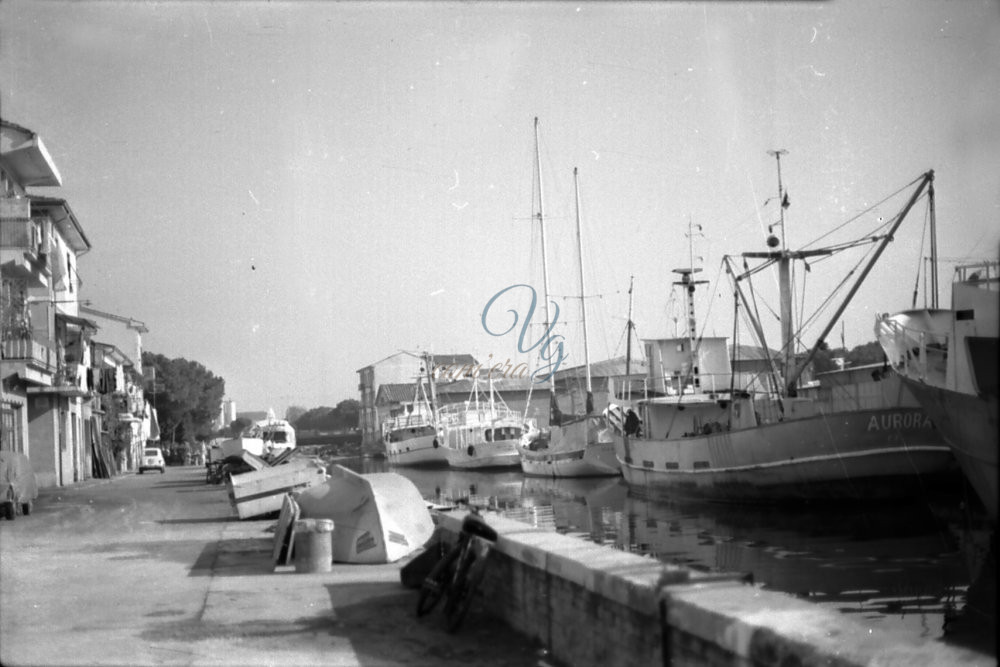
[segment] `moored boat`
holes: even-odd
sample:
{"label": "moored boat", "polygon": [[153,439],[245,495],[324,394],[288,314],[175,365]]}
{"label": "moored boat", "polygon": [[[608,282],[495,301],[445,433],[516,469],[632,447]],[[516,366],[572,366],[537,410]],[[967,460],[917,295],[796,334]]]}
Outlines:
{"label": "moored boat", "polygon": [[[520,440],[517,447],[522,468],[526,475],[560,477],[616,476],[620,474],[619,467],[614,451],[614,442],[603,415],[593,413],[593,396],[588,338],[586,296],[585,292],[578,178],[578,170],[574,168],[577,243],[586,379],[586,397],[584,414],[565,416],[559,411],[554,385],[554,371],[549,375],[550,395],[550,423],[547,429],[528,431]],[[549,289],[542,203],[541,168],[538,149],[538,118],[535,122],[536,173],[539,200],[536,216],[540,226],[544,297],[546,322],[550,322],[548,311]]]}
{"label": "moored boat", "polygon": [[[275,418],[273,413],[270,409],[266,419],[255,422],[248,434],[248,439],[259,439],[261,451],[259,455],[263,456],[276,457],[287,450],[296,449],[296,435],[294,427],[286,420]],[[250,451],[254,451],[252,447],[244,447]]]}
{"label": "moored boat", "polygon": [[[626,405],[609,408],[612,423],[617,424],[616,450],[628,487],[641,497],[700,498],[728,501],[858,500],[913,497],[938,484],[953,480],[954,461],[946,444],[918,403],[899,383],[879,375],[854,373],[849,380],[821,377],[818,386],[804,392],[798,380],[871,267],[934,174],[930,171],[924,177],[855,285],[809,353],[800,360],[793,353],[790,262],[830,254],[832,250],[787,251],[773,235],[769,240],[770,252],[743,254],[744,258],[759,258],[777,264],[781,291],[782,369],[769,357],[773,391],[764,392],[755,384],[736,384],[725,339],[699,337],[694,324],[694,269],[679,269],[688,298],[689,326],[688,337],[645,341],[649,371],[646,397]],[[749,315],[753,311],[739,284],[755,271],[737,275],[727,257],[726,264],[762,348],[767,349],[760,324]],[[779,174],[779,199],[784,200]]]}
{"label": "moored boat", "polygon": [[991,520],[996,522],[998,513],[998,406],[998,338],[1000,334],[1000,263],[993,261],[957,267],[952,289],[952,307],[903,311],[897,314],[880,316],[876,324],[876,334],[895,375],[916,397],[952,449],[961,468],[986,509]]}
{"label": "moored boat", "polygon": [[488,396],[479,388],[478,378],[474,378],[470,399],[460,404],[444,405],[437,412],[439,433],[449,466],[457,468],[519,468],[521,464],[517,446],[518,441],[530,427],[521,414],[509,408],[500,396],[493,390],[491,381]]}
{"label": "moored boat", "polygon": [[433,374],[429,370],[433,368],[432,358],[424,357],[425,370],[431,388],[429,397],[425,392],[422,378],[416,385],[414,400],[405,413],[393,416],[383,422],[382,430],[387,459],[391,464],[409,466],[446,466],[448,461],[438,430],[434,396]]}

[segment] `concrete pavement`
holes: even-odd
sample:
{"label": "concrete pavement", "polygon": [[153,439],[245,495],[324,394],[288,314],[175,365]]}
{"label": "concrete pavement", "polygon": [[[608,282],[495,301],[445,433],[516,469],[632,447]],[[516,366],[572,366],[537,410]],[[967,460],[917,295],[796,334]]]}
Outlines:
{"label": "concrete pavement", "polygon": [[437,615],[415,619],[416,592],[400,585],[400,563],[374,566],[335,565],[332,573],[298,574],[289,566],[274,572],[271,566],[274,521],[237,521],[223,487],[206,485],[202,468],[168,468],[165,475],[150,473],[42,492],[32,515],[0,523],[0,663],[6,665],[456,665],[517,666],[543,663],[539,649],[474,606],[460,634],[447,635]]}

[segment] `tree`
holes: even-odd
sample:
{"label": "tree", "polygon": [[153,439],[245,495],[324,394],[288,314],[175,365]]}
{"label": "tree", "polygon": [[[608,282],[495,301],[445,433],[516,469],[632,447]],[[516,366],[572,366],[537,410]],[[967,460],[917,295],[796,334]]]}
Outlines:
{"label": "tree", "polygon": [[294,405],[287,407],[285,415],[285,420],[294,425],[295,422],[308,411],[303,407]]}
{"label": "tree", "polygon": [[847,353],[846,358],[850,365],[855,366],[878,363],[884,362],[884,352],[880,344],[876,340],[868,343],[855,347],[851,351]]}
{"label": "tree", "polygon": [[346,399],[338,403],[334,410],[337,414],[337,422],[339,428],[356,428],[359,424],[359,418],[361,409],[361,405],[359,401],[354,399]]}
{"label": "tree", "polygon": [[252,425],[251,421],[243,417],[240,417],[231,422],[229,426],[229,430],[231,437],[238,437],[247,429]]}
{"label": "tree", "polygon": [[210,435],[225,392],[225,381],[207,370],[202,364],[181,358],[171,359],[159,354],[143,352],[143,366],[155,368],[155,373],[147,383],[145,390],[157,411],[162,434],[170,434],[163,439],[176,442],[190,440]]}

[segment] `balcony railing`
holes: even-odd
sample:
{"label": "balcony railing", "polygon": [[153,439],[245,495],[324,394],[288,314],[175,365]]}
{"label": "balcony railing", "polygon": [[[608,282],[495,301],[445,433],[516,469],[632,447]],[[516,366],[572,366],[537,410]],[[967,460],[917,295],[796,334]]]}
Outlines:
{"label": "balcony railing", "polygon": [[55,371],[57,367],[57,355],[55,350],[32,339],[15,338],[4,340],[2,346],[3,360],[22,361],[43,370],[51,372]]}

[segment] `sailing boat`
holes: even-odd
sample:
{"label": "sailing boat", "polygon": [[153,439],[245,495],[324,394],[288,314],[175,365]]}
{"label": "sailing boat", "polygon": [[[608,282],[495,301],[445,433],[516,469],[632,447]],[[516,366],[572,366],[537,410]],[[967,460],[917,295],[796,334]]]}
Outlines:
{"label": "sailing boat", "polygon": [[953,285],[951,310],[937,308],[936,288],[932,293],[932,308],[881,316],[876,323],[876,334],[894,371],[927,411],[953,451],[964,473],[984,505],[991,520],[996,523],[998,514],[998,449],[997,434],[998,410],[997,352],[1000,335],[1000,262],[994,261],[957,266]]}
{"label": "sailing boat", "polygon": [[[692,297],[696,284],[689,270],[679,271],[689,295],[689,330],[686,338],[645,341],[649,368],[647,382],[659,391],[626,407],[616,438],[616,451],[628,487],[639,496],[705,498],[726,501],[781,501],[823,499],[855,500],[914,496],[936,482],[953,480],[954,461],[945,443],[915,399],[890,375],[877,382],[870,369],[848,369],[843,377],[821,380],[817,390],[800,391],[798,379],[905,217],[934,175],[926,173],[850,292],[807,357],[796,366],[791,319],[790,261],[831,251],[789,251],[773,234],[768,240],[769,252],[743,254],[744,258],[762,258],[778,263],[784,360],[783,378],[769,355],[776,393],[755,393],[736,387],[725,339],[697,338]],[[728,257],[725,262],[743,304],[748,305],[739,283],[754,271],[737,276]],[[760,324],[754,320],[758,341],[767,349]],[[781,185],[779,157],[779,201],[784,202]]]}
{"label": "sailing boat", "polygon": [[[614,441],[603,415],[593,413],[593,395],[587,325],[587,311],[585,294],[578,178],[578,170],[574,167],[577,245],[579,260],[580,295],[582,312],[586,381],[585,414],[565,416],[559,411],[555,396],[554,373],[549,376],[550,398],[550,425],[546,432],[536,430],[525,434],[518,445],[521,466],[525,474],[535,476],[568,477],[616,476],[621,473],[614,452]],[[539,202],[537,215],[541,232],[544,299],[546,310],[546,326],[548,322],[549,287],[542,206],[541,168],[538,151],[538,118],[535,122],[535,139]]]}
{"label": "sailing boat", "polygon": [[415,389],[414,401],[405,413],[387,419],[382,426],[387,458],[390,464],[416,466],[447,466],[447,457],[438,434],[435,404],[434,379],[432,371],[433,365],[430,355],[424,355],[422,372],[426,375],[430,393],[429,397],[424,386],[423,376],[419,377]]}

